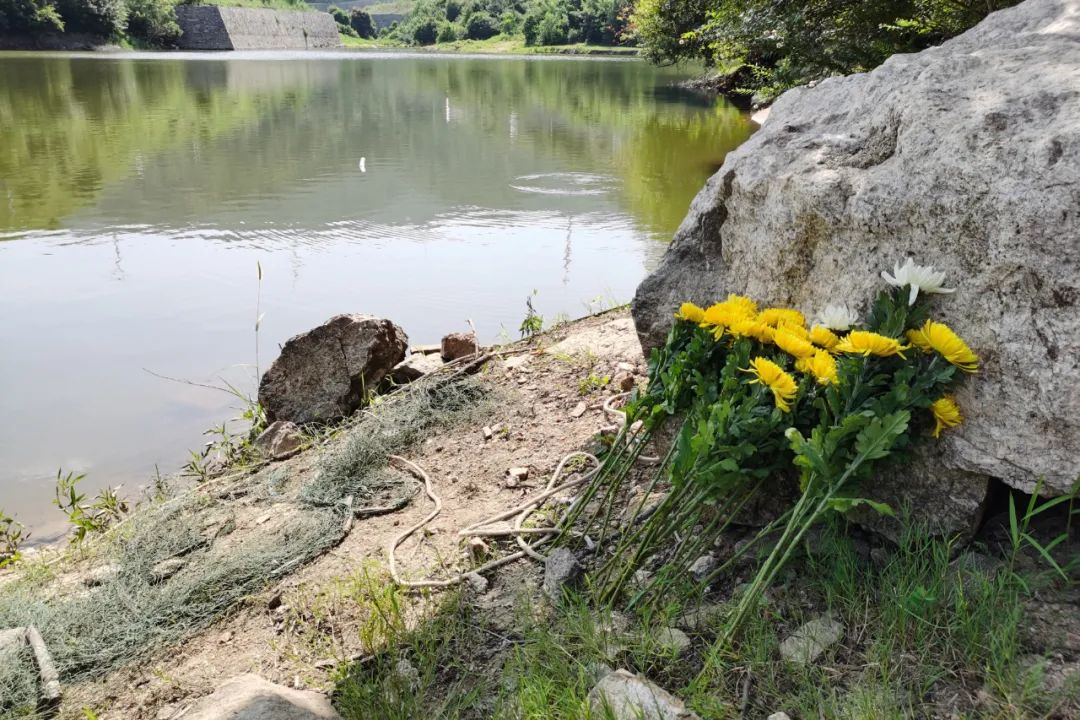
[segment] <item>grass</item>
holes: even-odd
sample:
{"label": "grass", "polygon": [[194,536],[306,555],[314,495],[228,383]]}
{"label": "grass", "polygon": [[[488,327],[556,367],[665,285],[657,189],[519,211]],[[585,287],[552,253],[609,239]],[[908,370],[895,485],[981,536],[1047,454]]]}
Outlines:
{"label": "grass", "polygon": [[[1004,562],[1000,573],[960,572],[950,560],[956,548],[920,529],[910,530],[880,567],[871,564],[837,525],[822,533],[813,554],[792,565],[747,626],[741,641],[734,647],[713,643],[729,602],[719,604],[715,626],[691,630],[692,646],[679,657],[657,640],[657,631],[675,622],[686,607],[677,600],[650,615],[623,615],[590,605],[586,595],[569,595],[558,611],[524,593],[508,618],[498,623],[467,594],[447,593],[427,619],[419,620],[407,598],[366,578],[357,584],[354,596],[375,624],[361,625],[377,651],[366,661],[343,669],[337,678],[336,703],[345,718],[596,718],[587,705],[588,693],[604,668],[625,668],[644,675],[681,698],[705,720],[765,716],[781,710],[793,717],[866,719],[928,717],[1015,719],[1077,716],[1080,711],[1080,678],[1054,691],[1042,686],[1044,662],[1030,656],[1019,637],[1027,579],[1015,575]],[[800,668],[778,658],[779,642],[802,622],[825,611],[834,614],[845,626],[844,638],[817,663]]]}

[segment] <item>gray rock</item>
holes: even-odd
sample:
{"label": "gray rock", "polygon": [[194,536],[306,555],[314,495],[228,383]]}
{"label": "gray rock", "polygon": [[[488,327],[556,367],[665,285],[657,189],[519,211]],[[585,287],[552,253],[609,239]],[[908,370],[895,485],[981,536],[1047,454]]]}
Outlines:
{"label": "gray rock", "polygon": [[544,593],[554,604],[561,601],[564,588],[574,587],[581,579],[583,575],[583,569],[577,561],[573,553],[568,548],[558,548],[552,551],[545,562],[543,589]]}
{"label": "gray rock", "polygon": [[664,652],[676,656],[680,655],[690,647],[691,641],[685,632],[677,628],[666,627],[659,630],[655,636],[657,643]]}
{"label": "gray rock", "polygon": [[458,332],[449,334],[444,337],[441,342],[441,351],[442,359],[448,362],[464,357],[476,354],[479,350],[475,334],[471,332],[467,333]]}
{"label": "gray rock", "polygon": [[165,559],[154,565],[150,572],[151,582],[163,582],[170,578],[186,566],[186,561],[182,558],[174,557]]}
{"label": "gray rock", "polygon": [[844,630],[843,625],[830,616],[821,616],[801,626],[790,636],[780,644],[780,655],[787,661],[799,664],[809,664],[814,662],[829,648],[839,642],[843,636]]}
{"label": "gray rock", "polygon": [[593,688],[587,697],[594,717],[610,717],[616,720],[696,720],[698,716],[687,709],[682,701],[648,680],[622,669],[606,674]]}
{"label": "gray rock", "polygon": [[944,271],[956,294],[931,300],[933,317],[949,323],[982,358],[979,375],[956,393],[968,421],[926,448],[925,456],[893,473],[883,473],[872,494],[893,486],[893,507],[909,499],[915,515],[946,534],[972,530],[991,476],[1029,493],[1041,476],[1049,493],[1066,493],[1080,471],[1080,393],[1065,391],[1080,384],[1080,212],[1080,27],[1074,0],[1029,0],[994,14],[964,35],[920,53],[895,55],[872,72],[827,79],[814,88],[791,89],[776,102],[764,126],[732,154],[697,197],[657,270],[638,287],[632,311],[645,351],[662,343],[680,301],[707,304],[732,292],[746,293],[764,303],[792,305],[811,315],[840,299],[864,309],[883,285],[879,273],[907,256]]}
{"label": "gray rock", "polygon": [[256,675],[244,674],[231,679],[204,698],[186,715],[184,720],[340,720],[340,716],[333,708],[328,698],[320,693],[296,690],[271,683]]}
{"label": "gray rock", "polygon": [[705,579],[717,566],[717,561],[714,555],[710,553],[697,558],[690,566],[688,570],[695,580],[699,582]]}
{"label": "gray rock", "polygon": [[88,587],[96,587],[110,582],[116,578],[120,571],[120,566],[116,564],[110,563],[111,564],[99,565],[89,570],[83,577],[83,583]]}
{"label": "gray rock", "polygon": [[265,456],[274,460],[280,460],[285,459],[300,451],[303,443],[303,435],[298,426],[293,422],[284,420],[277,420],[269,425],[254,441],[254,446]]}
{"label": "gray rock", "polygon": [[330,422],[349,415],[365,402],[367,394],[375,390],[386,375],[405,357],[407,337],[402,329],[389,320],[361,314],[335,316],[320,326],[289,339],[282,348],[281,353],[261,379],[258,398],[270,420],[289,420],[299,425]]}
{"label": "gray rock", "polygon": [[430,354],[419,354],[415,352],[393,368],[390,374],[391,380],[397,384],[407,384],[438,370],[444,364],[438,353]]}
{"label": "gray rock", "polygon": [[784,712],[780,711],[769,715],[767,720],[791,720],[790,716]]}
{"label": "gray rock", "polygon": [[724,606],[716,604],[705,604],[683,612],[679,617],[677,623],[682,629],[694,632],[699,632],[710,628],[723,618],[727,610]]}

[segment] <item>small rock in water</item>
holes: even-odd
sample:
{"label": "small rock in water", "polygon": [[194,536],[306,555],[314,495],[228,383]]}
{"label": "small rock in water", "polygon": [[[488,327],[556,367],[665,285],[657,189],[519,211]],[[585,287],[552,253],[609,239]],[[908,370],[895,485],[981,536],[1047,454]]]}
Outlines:
{"label": "small rock in water", "polygon": [[303,436],[298,426],[291,421],[279,420],[270,424],[254,441],[254,446],[265,456],[274,460],[286,459],[300,450],[303,442]]}
{"label": "small rock in water", "polygon": [[587,409],[587,404],[584,402],[579,402],[570,412],[570,416],[574,418],[579,418],[584,415]]}
{"label": "small rock in water", "polygon": [[680,629],[667,627],[669,628],[663,628],[657,632],[655,638],[660,647],[666,652],[675,655],[680,655],[690,646],[691,642],[690,638]]}
{"label": "small rock in water", "polygon": [[711,554],[707,554],[700,557],[689,567],[689,571],[696,581],[700,582],[706,578],[716,567],[716,558]]}
{"label": "small rock in water", "polygon": [[687,708],[682,701],[643,677],[621,669],[605,675],[590,691],[588,699],[594,717],[610,717],[614,720],[698,720],[698,716]]}
{"label": "small rock in water", "polygon": [[790,636],[780,644],[780,654],[787,661],[799,664],[809,664],[814,662],[829,648],[839,642],[843,635],[844,631],[843,625],[830,616],[823,615],[801,626]]}
{"label": "small rock in water", "polygon": [[476,336],[471,332],[465,333],[460,332],[447,334],[441,341],[441,354],[443,359],[448,362],[475,354],[479,351]]}
{"label": "small rock in water", "polygon": [[568,548],[557,548],[550,554],[545,562],[545,570],[543,584],[543,591],[553,603],[561,602],[563,589],[574,586],[581,578],[583,574],[583,569],[577,561],[573,553]]}

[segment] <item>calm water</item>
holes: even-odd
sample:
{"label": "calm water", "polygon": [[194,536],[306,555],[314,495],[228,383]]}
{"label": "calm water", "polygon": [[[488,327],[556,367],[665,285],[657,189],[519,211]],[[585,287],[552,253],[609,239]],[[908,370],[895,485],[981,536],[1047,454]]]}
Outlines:
{"label": "calm water", "polygon": [[730,106],[697,100],[672,89],[683,74],[630,61],[416,56],[393,54],[288,54],[210,55],[0,55],[0,507],[34,527],[39,540],[60,530],[58,511],[49,506],[57,467],[88,472],[87,489],[123,483],[132,494],[159,468],[171,473],[204,441],[201,431],[233,415],[234,401],[223,393],[161,379],[150,372],[201,383],[254,385],[257,261],[262,265],[260,356],[264,368],[285,339],[343,311],[389,316],[405,328],[413,342],[431,342],[473,320],[486,340],[516,334],[527,295],[535,288],[537,310],[547,317],[583,315],[589,302],[625,301],[659,255],[702,182],[751,131],[750,121]]}

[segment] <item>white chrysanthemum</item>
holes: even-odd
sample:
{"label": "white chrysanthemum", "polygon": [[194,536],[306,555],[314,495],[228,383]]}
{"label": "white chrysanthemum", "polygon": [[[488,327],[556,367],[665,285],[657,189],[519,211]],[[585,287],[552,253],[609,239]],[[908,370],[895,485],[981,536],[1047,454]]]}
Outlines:
{"label": "white chrysanthemum", "polygon": [[815,317],[813,324],[822,326],[835,331],[845,331],[858,322],[858,317],[855,312],[851,310],[845,305],[840,305],[830,304]]}
{"label": "white chrysanthemum", "polygon": [[939,293],[946,294],[954,292],[956,290],[942,287],[945,280],[944,272],[937,271],[931,266],[924,266],[916,265],[912,257],[908,257],[904,263],[895,265],[892,277],[884,270],[881,274],[883,279],[889,284],[896,287],[910,286],[909,305],[914,305],[920,291],[929,294]]}

